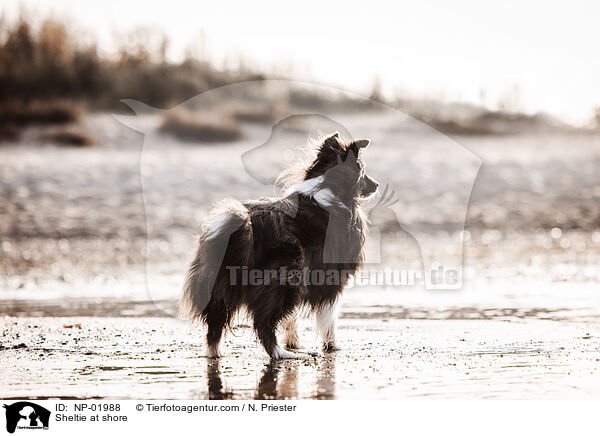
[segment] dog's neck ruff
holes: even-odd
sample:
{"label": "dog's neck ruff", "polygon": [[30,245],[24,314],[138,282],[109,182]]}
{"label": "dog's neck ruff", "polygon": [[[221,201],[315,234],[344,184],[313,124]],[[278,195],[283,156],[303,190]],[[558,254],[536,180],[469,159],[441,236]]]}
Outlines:
{"label": "dog's neck ruff", "polygon": [[322,184],[324,180],[324,176],[320,176],[305,180],[298,184],[292,186],[286,191],[285,195],[288,196],[293,193],[302,194],[312,198],[323,208],[339,207],[348,210],[347,206],[335,196],[331,189],[322,187]]}

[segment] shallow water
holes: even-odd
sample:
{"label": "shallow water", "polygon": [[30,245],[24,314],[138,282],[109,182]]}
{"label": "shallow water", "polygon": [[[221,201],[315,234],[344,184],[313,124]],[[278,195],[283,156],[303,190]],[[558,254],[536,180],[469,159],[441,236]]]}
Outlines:
{"label": "shallow water", "polygon": [[[180,321],[162,318],[113,318],[81,317],[73,318],[25,317],[21,318],[4,318],[1,322],[4,333],[1,365],[2,379],[0,390],[3,398],[41,397],[46,398],[73,398],[268,399],[296,398],[341,399],[381,399],[415,397],[451,398],[597,398],[600,393],[600,339],[589,332],[598,332],[599,322],[582,322],[527,320],[509,322],[493,320],[455,320],[341,319],[339,329],[340,351],[325,355],[318,352],[314,335],[307,322],[302,324],[301,341],[308,351],[296,360],[270,362],[247,327],[237,327],[224,343],[222,359],[205,359],[200,332],[192,332]],[[82,327],[64,328],[77,323]]]}

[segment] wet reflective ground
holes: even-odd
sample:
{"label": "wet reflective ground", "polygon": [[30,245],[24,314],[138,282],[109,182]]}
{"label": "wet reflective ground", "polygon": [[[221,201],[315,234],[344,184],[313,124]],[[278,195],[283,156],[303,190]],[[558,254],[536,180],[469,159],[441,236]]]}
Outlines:
{"label": "wet reflective ground", "polygon": [[220,359],[206,359],[201,330],[189,330],[188,325],[172,318],[150,317],[4,317],[0,323],[3,332],[0,365],[2,398],[128,398],[215,399],[382,399],[416,397],[451,398],[599,398],[600,389],[600,321],[546,320],[530,316],[519,318],[432,320],[415,320],[367,315],[357,318],[359,308],[345,307],[339,326],[340,352],[321,354],[309,319],[302,322],[301,337],[305,350],[297,360],[271,361],[259,346],[249,328],[240,324],[227,336]]}

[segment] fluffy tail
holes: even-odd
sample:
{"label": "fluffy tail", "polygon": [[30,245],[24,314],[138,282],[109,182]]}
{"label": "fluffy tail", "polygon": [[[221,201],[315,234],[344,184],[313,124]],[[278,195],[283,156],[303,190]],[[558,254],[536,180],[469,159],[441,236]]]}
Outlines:
{"label": "fluffy tail", "polygon": [[248,211],[239,201],[227,200],[217,205],[211,212],[207,221],[203,226],[196,255],[189,268],[178,308],[179,317],[184,318],[200,319],[204,317],[204,311],[212,298],[222,298],[222,295],[212,295],[218,290],[228,288],[229,272],[225,269],[225,265],[235,265],[239,266],[247,264],[242,258],[245,253],[247,257],[251,244],[251,226]]}

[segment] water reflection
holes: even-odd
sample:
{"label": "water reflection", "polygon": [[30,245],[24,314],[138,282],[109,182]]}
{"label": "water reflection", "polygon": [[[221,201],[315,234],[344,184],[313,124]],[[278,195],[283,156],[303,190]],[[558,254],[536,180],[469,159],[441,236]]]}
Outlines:
{"label": "water reflection", "polygon": [[271,361],[265,368],[256,390],[255,399],[294,399],[299,397],[298,392],[298,374],[300,361],[289,361],[285,362],[277,361]]}
{"label": "water reflection", "polygon": [[230,399],[233,397],[233,393],[228,390],[224,390],[222,378],[220,368],[220,359],[207,359],[207,374],[208,394],[208,398],[212,400],[221,400]]}
{"label": "water reflection", "polygon": [[[260,400],[297,399],[301,398],[324,399],[335,399],[336,393],[335,364],[335,353],[313,360],[297,360],[279,361],[273,360],[266,364],[252,398]],[[207,359],[207,375],[208,395],[209,399],[221,400],[246,397],[247,391],[224,388],[223,378],[220,368],[220,359]]]}
{"label": "water reflection", "polygon": [[316,389],[313,396],[314,399],[335,399],[336,388],[335,367],[335,352],[320,361],[317,370]]}
{"label": "water reflection", "polygon": [[[284,363],[277,361],[271,361],[263,371],[263,374],[259,382],[256,390],[255,399],[261,400],[274,399],[282,398],[278,394],[277,386],[279,377]],[[288,377],[289,380],[296,385],[290,389],[286,389],[287,392],[288,390],[297,391],[297,376],[298,367],[292,363],[292,365],[285,365],[284,373],[293,373],[292,377]]]}

